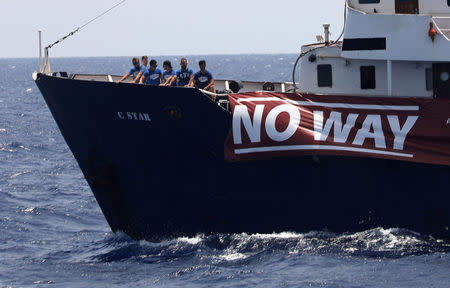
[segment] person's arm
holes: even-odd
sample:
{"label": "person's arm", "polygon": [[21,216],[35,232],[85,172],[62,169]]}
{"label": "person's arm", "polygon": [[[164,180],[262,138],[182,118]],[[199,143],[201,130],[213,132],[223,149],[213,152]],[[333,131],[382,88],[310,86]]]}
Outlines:
{"label": "person's arm", "polygon": [[189,82],[186,86],[187,87],[194,87],[195,82],[194,79],[194,75],[191,75]]}
{"label": "person's arm", "polygon": [[139,72],[135,79],[130,81],[129,83],[138,83],[138,79],[139,81],[140,79],[143,74],[143,72]]}
{"label": "person's arm", "polygon": [[208,91],[215,83],[214,79],[212,78],[209,83],[204,89],[205,90],[207,90]]}
{"label": "person's arm", "polygon": [[173,75],[167,80],[165,85],[168,86],[172,86],[172,84],[176,81],[177,77],[176,73],[175,75]]}
{"label": "person's arm", "polygon": [[166,81],[163,76],[163,80],[161,82],[161,86],[167,86],[167,83],[169,83],[172,76],[169,76]]}
{"label": "person's arm", "polygon": [[168,79],[164,82],[163,86],[171,86],[172,84],[172,80],[174,76],[175,75],[170,75]]}
{"label": "person's arm", "polygon": [[124,75],[121,79],[117,81],[117,83],[121,83],[123,81],[129,76],[131,75],[128,73]]}
{"label": "person's arm", "polygon": [[166,82],[165,78],[164,80],[164,76],[161,80],[160,86],[165,86],[165,82],[166,84],[168,80],[171,78],[169,77]]}
{"label": "person's arm", "polygon": [[143,84],[146,78],[144,74],[141,78],[140,76],[139,84]]}

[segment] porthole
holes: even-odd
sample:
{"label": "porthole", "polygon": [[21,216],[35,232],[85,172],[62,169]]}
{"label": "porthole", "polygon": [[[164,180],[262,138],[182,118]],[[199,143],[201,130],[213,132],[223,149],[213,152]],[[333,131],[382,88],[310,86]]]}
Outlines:
{"label": "porthole", "polygon": [[445,82],[449,80],[450,76],[449,72],[445,72],[447,71],[443,72],[440,74],[440,77],[441,81]]}

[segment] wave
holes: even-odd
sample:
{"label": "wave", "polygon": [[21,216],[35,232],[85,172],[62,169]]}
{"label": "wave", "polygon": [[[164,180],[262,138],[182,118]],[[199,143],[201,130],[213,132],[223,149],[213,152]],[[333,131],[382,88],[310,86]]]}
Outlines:
{"label": "wave", "polygon": [[91,252],[90,260],[101,262],[131,261],[146,262],[159,262],[187,258],[191,259],[195,258],[199,261],[208,261],[214,263],[244,261],[250,261],[263,255],[281,254],[288,256],[305,254],[326,255],[337,255],[370,258],[399,258],[408,256],[429,254],[443,252],[450,252],[450,243],[419,234],[408,230],[395,228],[391,229],[376,228],[371,230],[355,233],[336,234],[327,232],[311,232],[303,234],[290,232],[269,234],[233,234],[201,235],[191,238],[180,238],[169,240],[159,243],[151,243],[143,241],[133,241],[122,233],[109,236]]}

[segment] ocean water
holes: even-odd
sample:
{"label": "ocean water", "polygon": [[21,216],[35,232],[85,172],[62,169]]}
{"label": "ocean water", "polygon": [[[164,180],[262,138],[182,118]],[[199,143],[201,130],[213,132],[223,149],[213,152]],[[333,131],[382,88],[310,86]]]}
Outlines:
{"label": "ocean water", "polygon": [[[126,235],[111,232],[70,151],[64,141],[43,99],[31,78],[31,73],[38,69],[37,59],[0,59],[0,287],[279,287],[450,287],[450,243],[424,235],[394,227],[386,227],[349,234],[334,234],[330,232],[313,231],[302,234],[289,232],[267,235],[217,235],[172,239],[159,243],[130,240]],[[197,68],[196,62],[202,58],[206,59],[209,69],[215,77],[248,80],[290,81],[295,55],[228,55],[224,56],[189,57],[192,68]],[[52,59],[52,70],[73,73],[99,73],[124,74],[130,67],[130,57],[80,58]],[[158,63],[168,58],[177,68],[180,57],[157,57]]]}

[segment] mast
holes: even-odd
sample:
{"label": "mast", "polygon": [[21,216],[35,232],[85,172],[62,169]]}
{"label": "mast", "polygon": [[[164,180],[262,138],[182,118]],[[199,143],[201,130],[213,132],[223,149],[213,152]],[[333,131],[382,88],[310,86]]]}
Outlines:
{"label": "mast", "polygon": [[43,61],[42,60],[42,30],[40,30],[42,29],[38,30],[39,36],[39,70],[42,74],[43,71],[42,70]]}

